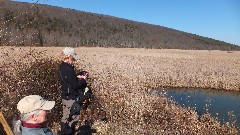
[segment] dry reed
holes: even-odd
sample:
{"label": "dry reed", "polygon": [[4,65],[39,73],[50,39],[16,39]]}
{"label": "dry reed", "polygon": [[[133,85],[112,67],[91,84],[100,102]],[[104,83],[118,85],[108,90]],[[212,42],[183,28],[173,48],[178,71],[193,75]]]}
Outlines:
{"label": "dry reed", "polygon": [[[211,134],[239,134],[235,126],[226,124],[221,125],[219,122],[208,114],[204,115],[199,119],[195,111],[190,108],[184,108],[174,104],[167,99],[156,94],[148,94],[148,90],[156,88],[169,86],[174,87],[189,87],[210,88],[240,91],[240,73],[237,71],[240,71],[240,53],[236,52],[230,53],[218,51],[194,51],[172,50],[119,49],[109,48],[76,48],[77,52],[80,56],[80,59],[75,66],[79,69],[87,70],[90,74],[89,83],[93,90],[95,99],[93,104],[90,108],[87,120],[92,122],[92,126],[97,130],[97,134]],[[52,66],[44,68],[47,70],[54,69],[49,72],[42,71],[40,62],[34,63],[33,60],[25,61],[17,67],[11,69],[12,66],[9,66],[8,71],[1,68],[2,82],[13,82],[8,78],[11,74],[16,73],[14,70],[22,71],[22,69],[28,69],[39,67],[37,69],[47,75],[54,76],[56,68],[54,59],[49,60],[48,57],[57,58],[63,48],[31,48],[39,50],[36,53],[43,52],[47,59],[37,58],[43,54],[36,55],[35,59],[46,62],[50,62]],[[9,96],[19,88],[23,91],[28,92],[33,92],[27,87],[32,84],[30,82],[25,84],[14,85],[14,83],[1,83],[3,93],[2,94],[5,98],[1,101],[5,103],[11,99]],[[53,98],[59,101],[58,85],[52,85],[55,80],[50,81],[50,83],[38,82],[41,87],[44,83],[45,88],[37,91],[49,90],[40,94],[49,95],[48,98]],[[2,48],[1,54],[7,65],[14,65],[10,61],[14,59],[14,54],[18,48],[8,49],[10,48]],[[5,105],[0,106],[2,111],[8,112],[8,116],[13,115],[16,102],[8,103],[9,107]],[[23,78],[19,78],[17,74],[14,77],[16,82],[22,82]],[[23,48],[21,54],[25,52],[29,52],[29,48]],[[45,81],[51,80],[50,77],[45,77]],[[52,116],[58,121],[59,116]],[[15,59],[21,60],[19,56]],[[26,76],[31,79],[33,76]],[[44,78],[41,75],[38,79]],[[27,64],[31,67],[26,67]],[[52,77],[55,79],[58,77]],[[95,117],[92,115],[98,115]]]}

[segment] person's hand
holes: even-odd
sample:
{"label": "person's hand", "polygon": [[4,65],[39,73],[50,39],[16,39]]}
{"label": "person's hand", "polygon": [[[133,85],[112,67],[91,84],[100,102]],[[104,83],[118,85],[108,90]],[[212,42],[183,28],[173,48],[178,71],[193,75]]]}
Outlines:
{"label": "person's hand", "polygon": [[89,75],[88,72],[84,71],[80,71],[82,72],[77,73],[77,77],[80,79],[83,78],[84,79],[88,78]]}
{"label": "person's hand", "polygon": [[80,78],[86,79],[87,77],[87,75],[78,75],[77,78],[82,79]]}

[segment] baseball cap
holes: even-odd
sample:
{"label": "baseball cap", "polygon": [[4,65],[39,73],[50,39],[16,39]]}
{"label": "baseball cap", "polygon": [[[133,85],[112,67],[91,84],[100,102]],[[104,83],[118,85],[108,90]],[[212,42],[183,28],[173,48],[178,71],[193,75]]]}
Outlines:
{"label": "baseball cap", "polygon": [[77,54],[75,52],[74,48],[70,47],[67,47],[63,49],[63,54],[68,56],[72,56],[76,59],[78,59]]}
{"label": "baseball cap", "polygon": [[48,101],[42,98],[41,96],[37,95],[30,95],[28,96],[27,96],[23,98],[19,101],[17,105],[17,109],[19,110],[21,114],[25,113],[29,113],[36,110],[40,109],[45,110],[50,110],[54,107],[55,103],[55,101]]}

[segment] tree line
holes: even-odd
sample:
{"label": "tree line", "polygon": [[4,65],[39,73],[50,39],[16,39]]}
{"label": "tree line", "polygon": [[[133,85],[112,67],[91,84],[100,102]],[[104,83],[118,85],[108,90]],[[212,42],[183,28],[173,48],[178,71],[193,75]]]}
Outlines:
{"label": "tree line", "polygon": [[102,47],[135,48],[171,49],[216,50],[240,50],[240,46],[209,38],[164,27],[124,19],[105,15],[91,13],[70,9],[38,4],[34,4],[10,1],[2,1],[0,4],[0,45],[29,46],[68,46],[77,47],[81,46],[92,47]]}

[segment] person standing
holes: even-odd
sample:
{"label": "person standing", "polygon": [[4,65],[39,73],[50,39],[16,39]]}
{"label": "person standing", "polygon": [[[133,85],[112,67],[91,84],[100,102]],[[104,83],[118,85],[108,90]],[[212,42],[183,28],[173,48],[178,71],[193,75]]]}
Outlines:
{"label": "person standing", "polygon": [[82,76],[80,77],[84,79],[79,79],[78,77],[74,68],[74,63],[77,58],[77,54],[75,52],[74,48],[70,47],[66,47],[63,51],[62,56],[62,61],[59,67],[59,76],[61,87],[61,91],[62,91],[61,95],[63,108],[63,115],[61,121],[61,133],[64,134],[69,135],[74,134],[75,125],[76,125],[79,119],[79,114],[80,112],[71,116],[71,121],[69,121],[69,117],[71,108],[73,104],[79,96],[79,89],[86,85],[86,80],[87,76]]}
{"label": "person standing", "polygon": [[37,95],[28,95],[30,96],[26,96],[19,101],[17,105],[17,109],[19,110],[20,114],[20,120],[17,121],[14,126],[14,134],[17,135],[57,135],[48,128],[43,126],[43,123],[47,120],[46,115],[47,117],[47,111],[51,110],[55,105],[55,101],[48,101],[42,98],[41,96]]}

